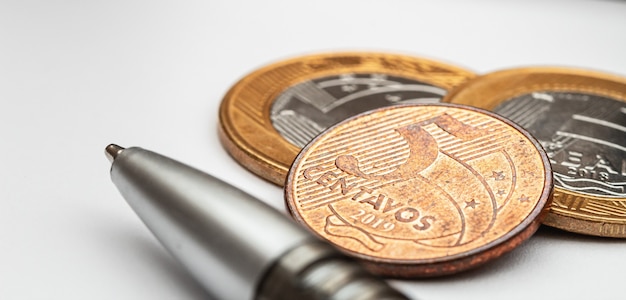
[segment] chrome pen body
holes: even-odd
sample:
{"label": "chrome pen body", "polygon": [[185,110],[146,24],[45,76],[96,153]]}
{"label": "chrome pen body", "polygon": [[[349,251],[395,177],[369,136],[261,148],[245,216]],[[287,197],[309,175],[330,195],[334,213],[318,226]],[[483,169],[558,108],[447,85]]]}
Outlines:
{"label": "chrome pen body", "polygon": [[197,280],[213,296],[219,299],[292,299],[314,300],[321,299],[408,299],[381,280],[364,271],[361,266],[346,257],[334,248],[318,239],[266,204],[214,177],[176,161],[153,152],[136,147],[125,149],[116,145],[109,145],[105,151],[111,162],[111,179],[125,199],[162,244]]}

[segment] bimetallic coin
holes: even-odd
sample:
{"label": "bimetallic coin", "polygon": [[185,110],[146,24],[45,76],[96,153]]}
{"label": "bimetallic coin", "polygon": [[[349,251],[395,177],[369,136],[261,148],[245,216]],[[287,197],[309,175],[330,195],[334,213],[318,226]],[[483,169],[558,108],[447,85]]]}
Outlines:
{"label": "bimetallic coin", "polygon": [[362,114],[331,127],[308,144],[297,157],[289,172],[285,188],[286,201],[289,211],[297,221],[324,239],[334,244],[347,253],[361,259],[372,272],[390,277],[423,277],[450,274],[478,266],[511,250],[536,231],[552,192],[552,173],[548,158],[538,142],[519,126],[495,114],[469,107],[447,104],[391,106]]}
{"label": "bimetallic coin", "polygon": [[330,126],[349,117],[374,108],[398,104],[439,102],[448,90],[474,76],[471,72],[455,67],[417,57],[377,53],[336,53],[300,57],[273,64],[253,72],[234,85],[224,98],[220,108],[220,138],[227,151],[246,168],[258,175],[278,185],[283,185],[287,171],[300,149],[314,137]]}
{"label": "bimetallic coin", "polygon": [[626,238],[626,79],[582,70],[545,68],[526,68],[496,72],[471,81],[451,94],[445,101],[472,105],[492,110],[524,127],[538,139],[546,150],[553,168],[556,190],[550,213],[543,223],[551,226],[574,232],[600,236]]}

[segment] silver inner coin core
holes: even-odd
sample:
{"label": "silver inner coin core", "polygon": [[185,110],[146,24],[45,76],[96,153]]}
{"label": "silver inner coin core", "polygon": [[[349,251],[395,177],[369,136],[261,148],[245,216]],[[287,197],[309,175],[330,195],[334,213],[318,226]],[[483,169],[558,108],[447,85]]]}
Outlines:
{"label": "silver inner coin core", "polygon": [[572,191],[593,196],[621,198],[626,197],[626,103],[618,100],[592,94],[542,91],[524,95],[507,100],[495,108],[495,112],[514,121],[526,129],[538,139],[545,149],[551,162],[556,186]]}
{"label": "silver inner coin core", "polygon": [[316,136],[329,127],[347,118],[372,109],[398,104],[415,103],[438,103],[447,90],[417,81],[400,77],[381,74],[343,74],[334,76],[323,77],[298,83],[288,88],[278,96],[271,106],[270,116],[274,128],[289,142],[299,147],[303,147]]}

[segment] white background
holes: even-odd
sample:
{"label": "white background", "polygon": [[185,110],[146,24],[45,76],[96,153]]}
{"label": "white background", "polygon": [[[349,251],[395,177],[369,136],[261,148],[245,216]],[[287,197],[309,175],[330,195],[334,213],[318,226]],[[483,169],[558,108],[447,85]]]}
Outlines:
{"label": "white background", "polygon": [[[581,67],[626,76],[626,1],[575,0],[559,1],[420,1],[416,0],[282,1],[1,1],[0,9],[0,299],[204,299],[208,295],[171,259],[117,192],[108,175],[109,164],[102,151],[112,141],[123,146],[139,146],[171,156],[213,174],[282,210],[283,198],[281,189],[250,174],[227,155],[217,139],[217,110],[222,97],[233,83],[258,67],[295,55],[338,50],[390,51],[436,59],[483,73],[519,66],[546,65]],[[461,275],[428,280],[392,281],[414,299],[623,299],[624,271],[626,267],[626,241],[579,236],[544,227],[525,244],[492,264]]]}

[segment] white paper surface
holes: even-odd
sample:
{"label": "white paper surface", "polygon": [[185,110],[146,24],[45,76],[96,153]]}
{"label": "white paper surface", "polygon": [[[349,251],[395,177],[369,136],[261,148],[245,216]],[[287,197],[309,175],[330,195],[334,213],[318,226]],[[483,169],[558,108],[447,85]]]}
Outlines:
{"label": "white paper surface", "polygon": [[[481,73],[522,66],[565,66],[591,69],[626,76],[626,1],[459,1],[374,1],[368,0],[322,1],[0,1],[0,158],[0,299],[203,299],[208,296],[162,248],[120,196],[108,177],[109,164],[102,152],[108,143],[147,148],[165,154],[218,176],[279,209],[284,209],[281,189],[249,173],[228,156],[217,139],[217,110],[222,97],[235,82],[258,67],[289,57],[309,53],[344,50],[386,51],[426,57],[450,63]],[[619,299],[623,291],[623,273],[626,268],[626,240],[593,238],[544,228],[519,248],[483,268],[460,275],[428,280],[393,281],[394,285],[416,299]]]}

